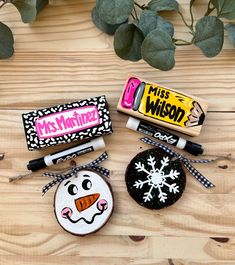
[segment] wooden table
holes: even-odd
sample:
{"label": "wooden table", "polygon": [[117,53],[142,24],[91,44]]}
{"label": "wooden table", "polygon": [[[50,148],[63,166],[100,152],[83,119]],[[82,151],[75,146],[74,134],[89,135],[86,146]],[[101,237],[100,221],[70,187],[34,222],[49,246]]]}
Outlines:
{"label": "wooden table", "polygon": [[[234,164],[235,146],[235,51],[226,39],[224,51],[215,59],[206,59],[196,47],[179,48],[176,54],[176,67],[171,72],[161,72],[150,67],[142,61],[135,63],[124,61],[118,58],[113,51],[112,38],[102,33],[93,26],[90,17],[91,10],[94,5],[94,0],[54,0],[39,16],[37,21],[31,25],[23,24],[14,8],[9,5],[0,11],[1,20],[9,25],[13,30],[15,39],[15,54],[10,60],[0,61],[0,144],[0,151],[5,153],[5,159],[0,162],[0,264],[30,265],[75,264],[83,265],[138,264],[166,264],[170,265],[189,264],[235,264],[235,168]],[[27,173],[26,164],[30,159],[37,158],[62,147],[52,148],[48,150],[33,152],[27,151],[21,117],[21,113],[34,109],[68,102],[102,94],[106,94],[110,104],[114,130],[112,135],[105,137],[107,148],[110,158],[104,165],[111,170],[111,184],[114,190],[115,204],[115,211],[109,223],[95,235],[79,238],[64,232],[56,222],[53,211],[53,191],[48,192],[45,197],[41,197],[41,187],[49,181],[41,176],[42,171],[15,183],[9,183],[9,177]],[[192,139],[204,145],[205,150],[203,158],[212,157],[217,161],[207,165],[197,165],[197,168],[216,184],[216,188],[207,191],[188,173],[186,190],[181,200],[171,207],[160,211],[151,211],[138,206],[127,194],[124,179],[124,174],[128,161],[141,150],[149,148],[138,140],[140,135],[125,128],[127,116],[116,112],[116,105],[126,78],[130,71],[146,79],[159,82],[173,88],[208,99],[209,103],[209,112],[200,136]],[[178,37],[190,38],[178,15],[174,14],[174,20]],[[79,163],[85,163],[98,156],[101,152],[97,151],[75,160]],[[201,14],[205,8],[206,1],[199,1],[195,13]],[[188,0],[181,0],[181,10],[188,14]],[[68,166],[68,163],[50,169],[57,170]]]}

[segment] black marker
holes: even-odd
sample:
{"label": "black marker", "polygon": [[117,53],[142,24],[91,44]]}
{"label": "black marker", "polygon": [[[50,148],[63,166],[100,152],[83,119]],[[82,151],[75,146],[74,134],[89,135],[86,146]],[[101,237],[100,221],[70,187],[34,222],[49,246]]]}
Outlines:
{"label": "black marker", "polygon": [[29,161],[28,165],[27,166],[28,170],[35,171],[46,167],[49,166],[60,163],[65,161],[95,150],[100,149],[105,147],[105,143],[104,142],[103,137],[99,137],[90,141],[85,141],[87,142],[77,145],[77,146],[54,153],[41,158]]}
{"label": "black marker", "polygon": [[155,125],[150,124],[144,121],[131,117],[129,117],[126,127],[135,131],[137,131],[144,134],[152,137],[156,139],[160,140],[177,147],[177,148],[185,150],[185,151],[196,156],[203,153],[203,150],[202,145],[189,141],[169,132],[166,131],[159,127]]}

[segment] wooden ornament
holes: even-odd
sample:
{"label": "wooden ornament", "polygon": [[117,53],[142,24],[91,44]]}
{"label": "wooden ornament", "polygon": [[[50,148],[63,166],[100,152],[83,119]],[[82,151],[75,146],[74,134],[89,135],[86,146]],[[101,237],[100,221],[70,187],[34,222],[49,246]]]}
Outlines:
{"label": "wooden ornament", "polygon": [[159,148],[156,148],[147,150],[136,155],[131,161],[126,170],[125,179],[128,192],[130,195],[137,203],[146,208],[153,209],[161,209],[169,206],[175,203],[182,195],[184,191],[186,183],[186,176],[181,164],[180,160],[174,160],[172,155],[168,154],[163,150]]}
{"label": "wooden ornament", "polygon": [[74,176],[61,182],[56,191],[54,199],[54,210],[58,222],[63,229],[72,234],[82,236],[93,233],[97,231],[104,226],[111,216],[113,209],[113,197],[111,189],[109,185],[100,174],[94,171],[86,169],[80,171]]}

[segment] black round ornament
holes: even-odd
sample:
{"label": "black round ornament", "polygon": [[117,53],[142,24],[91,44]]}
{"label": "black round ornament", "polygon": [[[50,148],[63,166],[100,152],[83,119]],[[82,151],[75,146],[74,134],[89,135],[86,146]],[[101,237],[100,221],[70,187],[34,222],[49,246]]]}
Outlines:
{"label": "black round ornament", "polygon": [[126,170],[125,178],[128,192],[133,199],[139,204],[144,207],[152,209],[161,209],[169,206],[175,203],[182,195],[185,188],[186,182],[186,176],[180,161],[173,159],[174,157],[163,150],[159,148],[154,148],[142,152],[136,155],[131,161],[128,166]]}

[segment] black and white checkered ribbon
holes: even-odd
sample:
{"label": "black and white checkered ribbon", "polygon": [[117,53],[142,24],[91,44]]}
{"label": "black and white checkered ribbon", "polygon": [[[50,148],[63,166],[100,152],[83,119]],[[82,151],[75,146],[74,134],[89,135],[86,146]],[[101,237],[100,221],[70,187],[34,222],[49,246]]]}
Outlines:
{"label": "black and white checkered ribbon", "polygon": [[107,169],[97,165],[99,164],[108,158],[108,156],[107,152],[104,152],[103,154],[93,161],[88,164],[75,167],[72,167],[70,171],[69,171],[65,174],[60,174],[47,172],[42,175],[44,176],[53,178],[53,180],[43,187],[42,191],[43,195],[54,186],[59,183],[65,180],[70,178],[79,172],[80,170],[85,169],[92,169],[106,177],[109,177],[110,171]]}
{"label": "black and white checkered ribbon", "polygon": [[203,186],[207,188],[212,188],[216,186],[212,183],[206,178],[197,170],[190,164],[193,163],[208,163],[214,161],[205,159],[201,160],[194,160],[188,159],[180,154],[174,151],[170,148],[163,144],[157,142],[147,137],[143,137],[145,138],[141,138],[140,140],[150,145],[152,145],[158,147],[162,149],[166,152],[180,160],[188,171],[190,172],[192,176],[196,178]]}

